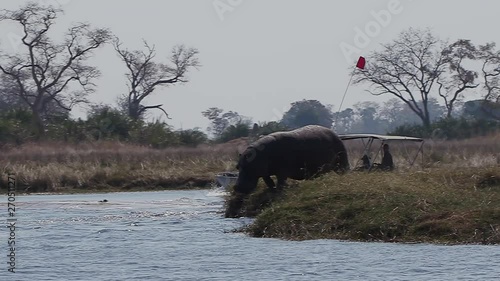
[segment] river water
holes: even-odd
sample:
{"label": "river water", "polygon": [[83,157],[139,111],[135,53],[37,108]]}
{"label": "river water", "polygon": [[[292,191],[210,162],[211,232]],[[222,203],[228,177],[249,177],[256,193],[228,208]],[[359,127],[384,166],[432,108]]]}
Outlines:
{"label": "river water", "polygon": [[[9,231],[6,227],[2,227],[0,239],[2,261],[0,271],[0,280],[275,280],[500,280],[500,246],[440,246],[424,244],[399,244],[346,242],[331,240],[317,240],[300,242],[253,238],[231,231],[252,221],[248,219],[225,219],[222,212],[223,204],[222,192],[214,190],[199,190],[73,195],[33,195],[16,197],[16,273],[8,272],[7,256],[9,252],[7,246]],[[7,226],[7,196],[2,196],[0,205],[3,210],[1,219]],[[105,198],[108,203],[98,203]]]}

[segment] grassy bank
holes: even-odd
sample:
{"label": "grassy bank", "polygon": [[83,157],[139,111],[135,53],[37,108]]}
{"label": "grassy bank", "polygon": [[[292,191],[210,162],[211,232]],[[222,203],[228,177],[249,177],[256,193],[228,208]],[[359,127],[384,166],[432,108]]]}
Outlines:
{"label": "grassy bank", "polygon": [[244,215],[257,215],[255,222],[245,230],[253,236],[291,239],[295,240],[324,238],[363,241],[408,242],[455,243],[471,243],[494,244],[500,243],[500,167],[483,168],[435,168],[422,171],[383,173],[352,173],[342,176],[329,174],[312,181],[296,182],[282,192],[272,192],[264,188],[260,189],[245,201]]}
{"label": "grassy bank", "polygon": [[75,145],[60,143],[33,144],[4,149],[0,155],[0,167],[2,186],[6,186],[6,173],[15,173],[19,192],[59,192],[63,193],[84,192],[96,192],[198,188],[210,187],[217,172],[228,170],[233,170],[238,147],[234,144],[225,145],[207,146],[196,148],[175,148],[158,150],[146,147],[128,145],[116,142],[104,142]]}

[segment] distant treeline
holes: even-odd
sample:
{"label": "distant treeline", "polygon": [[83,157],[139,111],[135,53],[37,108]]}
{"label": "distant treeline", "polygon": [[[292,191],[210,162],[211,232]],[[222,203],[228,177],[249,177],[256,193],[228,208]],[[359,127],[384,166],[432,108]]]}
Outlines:
{"label": "distant treeline", "polygon": [[[98,141],[103,140],[112,140],[126,142],[158,148],[181,145],[186,146],[195,146],[208,141],[207,135],[203,132],[196,129],[182,130],[173,130],[171,126],[163,122],[158,121],[148,122],[141,120],[134,120],[116,110],[106,107],[92,111],[87,120],[77,119],[73,119],[66,116],[55,116],[46,121],[47,124],[43,140],[47,140],[62,141],[74,143]],[[0,143],[21,144],[39,140],[33,128],[31,112],[23,109],[7,110],[0,114]]]}
{"label": "distant treeline", "polygon": [[[74,143],[100,141],[118,141],[158,148],[177,146],[197,146],[201,144],[220,143],[243,137],[255,138],[274,132],[294,129],[306,125],[315,124],[333,128],[338,133],[371,133],[404,135],[428,138],[453,139],[460,139],[490,134],[500,130],[500,111],[497,104],[481,100],[466,102],[455,116],[450,118],[446,117],[436,118],[430,127],[423,126],[417,118],[411,119],[411,113],[395,99],[380,105],[373,102],[360,103],[337,114],[333,112],[331,106],[326,106],[315,100],[304,100],[295,102],[279,121],[253,123],[251,118],[240,115],[232,111],[226,112],[218,108],[211,108],[201,113],[212,122],[209,128],[210,136],[199,128],[175,130],[165,122],[157,120],[153,121],[135,120],[122,111],[105,106],[94,107],[89,113],[86,120],[70,118],[67,114],[51,115],[43,121],[47,124],[43,140],[50,140]],[[20,108],[1,111],[0,116],[0,144],[13,144],[18,145],[39,140],[33,126],[32,111]],[[436,104],[433,108],[438,117],[440,107]]]}

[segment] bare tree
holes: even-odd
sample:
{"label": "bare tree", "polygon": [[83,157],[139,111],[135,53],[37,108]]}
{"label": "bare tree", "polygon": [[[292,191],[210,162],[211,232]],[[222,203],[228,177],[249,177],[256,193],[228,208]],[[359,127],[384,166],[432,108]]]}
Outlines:
{"label": "bare tree", "polygon": [[464,66],[465,60],[475,60],[477,52],[476,47],[468,40],[461,39],[449,46],[443,53],[447,55],[447,65],[449,69],[449,72],[443,73],[438,77],[437,82],[439,85],[438,92],[439,96],[443,98],[447,112],[447,118],[451,118],[453,111],[456,102],[460,101],[463,96],[464,90],[476,88],[480,85],[475,83],[475,81],[478,77],[478,73],[475,71],[466,69]]}
{"label": "bare tree", "polygon": [[388,94],[393,95],[403,101],[422,121],[424,126],[430,127],[431,121],[431,117],[429,111],[429,100],[433,87],[436,83],[439,76],[446,71],[448,60],[447,53],[442,51],[447,47],[445,43],[430,32],[430,30],[420,30],[411,28],[403,31],[393,43],[384,45],[382,51],[376,51],[368,56],[366,69],[355,72],[355,83],[369,83],[372,87],[367,91],[374,95],[381,95]]}
{"label": "bare tree", "polygon": [[155,46],[150,45],[144,40],[144,50],[137,50],[131,51],[122,48],[120,40],[116,39],[114,43],[114,47],[120,58],[125,64],[127,68],[128,92],[123,98],[128,114],[133,120],[139,120],[148,109],[158,109],[164,112],[168,119],[168,113],[162,108],[163,104],[151,105],[143,105],[144,99],[154,92],[158,87],[167,86],[178,83],[184,83],[188,81],[186,75],[192,67],[196,68],[200,66],[197,56],[199,52],[194,48],[187,48],[183,45],[175,46],[172,50],[172,54],[170,58],[170,64],[159,63],[155,61],[156,53]]}
{"label": "bare tree", "polygon": [[484,100],[500,103],[500,51],[495,51],[495,43],[489,43],[479,47],[478,53],[478,59],[482,61],[482,68],[481,70],[483,80],[484,78],[484,83],[483,87],[486,92],[484,96]]}
{"label": "bare tree", "polygon": [[111,32],[107,29],[93,29],[88,23],[79,23],[69,28],[62,43],[56,44],[49,38],[48,33],[62,10],[47,6],[42,6],[35,2],[31,2],[15,11],[5,10],[0,11],[0,21],[13,21],[21,26],[22,31],[21,48],[17,54],[13,55],[1,53],[0,71],[3,75],[2,79],[7,79],[15,89],[14,93],[31,109],[37,136],[41,137],[44,132],[45,113],[49,104],[56,104],[58,108],[68,111],[76,104],[86,101],[85,96],[94,90],[93,80],[99,76],[99,71],[94,67],[87,65],[86,61],[92,56],[93,52],[111,39]]}

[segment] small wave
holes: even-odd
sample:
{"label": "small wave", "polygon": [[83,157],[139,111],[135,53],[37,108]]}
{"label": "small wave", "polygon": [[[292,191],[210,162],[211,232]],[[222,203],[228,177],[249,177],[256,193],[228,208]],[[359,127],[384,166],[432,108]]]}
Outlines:
{"label": "small wave", "polygon": [[134,230],[128,229],[102,229],[95,232],[98,234],[108,233],[117,232],[129,232]]}
{"label": "small wave", "polygon": [[229,193],[225,188],[221,187],[214,187],[207,192],[206,196],[209,197],[219,197],[228,195]]}
{"label": "small wave", "polygon": [[118,214],[109,215],[93,216],[86,216],[60,217],[49,219],[36,220],[35,223],[38,225],[49,225],[61,223],[85,224],[92,223],[112,222],[127,221],[131,221],[137,225],[141,220],[146,219],[150,219],[157,220],[163,218],[178,218],[183,220],[193,218],[198,216],[203,212],[195,211],[172,211],[162,212],[136,211],[132,211],[122,215]]}

